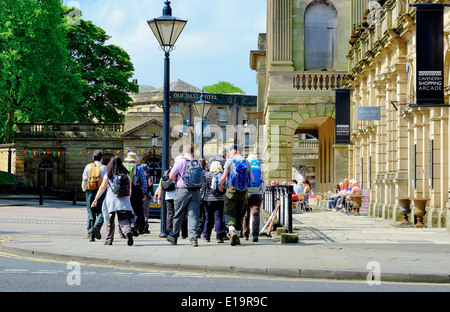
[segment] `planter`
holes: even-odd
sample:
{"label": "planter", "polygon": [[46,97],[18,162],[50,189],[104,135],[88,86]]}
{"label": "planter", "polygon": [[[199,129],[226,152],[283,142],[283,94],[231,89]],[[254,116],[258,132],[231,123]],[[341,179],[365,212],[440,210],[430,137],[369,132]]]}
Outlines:
{"label": "planter", "polygon": [[415,207],[414,214],[417,219],[417,222],[415,226],[416,227],[421,228],[426,226],[423,223],[423,218],[426,213],[426,208],[425,210],[427,199],[414,199],[413,202]]}
{"label": "planter", "polygon": [[351,201],[352,211],[355,216],[360,216],[360,212],[359,212],[361,205],[362,199],[362,195],[350,195]]}
{"label": "planter", "polygon": [[408,215],[411,211],[410,204],[411,204],[411,200],[408,198],[401,198],[403,199],[398,199],[398,201],[400,208],[399,210],[402,215],[403,215],[403,219],[401,223],[402,224],[409,225],[410,223],[408,219]]}

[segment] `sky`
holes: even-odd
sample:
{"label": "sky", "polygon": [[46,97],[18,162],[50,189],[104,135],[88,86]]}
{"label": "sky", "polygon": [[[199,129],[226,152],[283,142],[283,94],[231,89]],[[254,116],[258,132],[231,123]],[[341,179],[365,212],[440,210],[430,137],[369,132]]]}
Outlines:
{"label": "sky", "polygon": [[[251,50],[257,50],[258,34],[266,32],[266,1],[261,0],[171,0],[172,15],[188,21],[176,44],[176,48],[170,53],[170,82],[180,79],[199,88],[223,81],[229,82],[242,89],[248,95],[257,95],[256,71],[250,69],[249,60]],[[106,43],[119,46],[129,54],[135,69],[133,78],[138,80],[139,85],[149,85],[156,88],[163,87],[164,54],[147,23],[148,20],[161,16],[165,0],[64,0],[62,4],[77,7],[83,12],[81,18],[92,22],[103,29],[112,38]]]}

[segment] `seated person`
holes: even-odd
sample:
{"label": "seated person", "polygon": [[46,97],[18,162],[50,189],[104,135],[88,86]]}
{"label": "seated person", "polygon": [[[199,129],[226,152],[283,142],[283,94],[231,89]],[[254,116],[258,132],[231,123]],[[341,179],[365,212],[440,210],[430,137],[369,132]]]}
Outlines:
{"label": "seated person", "polygon": [[335,208],[335,199],[340,192],[343,185],[343,183],[341,182],[335,186],[335,195],[330,195],[329,200],[329,206],[328,211],[334,210],[338,211]]}
{"label": "seated person", "polygon": [[[359,195],[361,194],[361,190],[359,186],[358,187],[358,182],[356,180],[352,180],[351,189],[351,191],[349,195]],[[346,200],[349,201],[350,205],[352,200],[350,196],[348,196],[347,195]]]}

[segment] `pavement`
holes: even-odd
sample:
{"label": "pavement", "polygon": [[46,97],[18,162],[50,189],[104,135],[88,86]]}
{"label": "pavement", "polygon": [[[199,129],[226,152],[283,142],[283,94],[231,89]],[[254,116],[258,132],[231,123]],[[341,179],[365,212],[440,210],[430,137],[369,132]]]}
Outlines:
{"label": "pavement", "polygon": [[[95,264],[122,265],[152,269],[169,269],[187,271],[274,276],[278,277],[344,279],[366,280],[373,283],[380,281],[450,283],[450,232],[444,228],[416,228],[412,225],[402,225],[397,222],[369,216],[358,216],[330,211],[320,211],[316,206],[312,212],[294,213],[293,227],[299,238],[299,243],[282,244],[274,231],[272,237],[261,236],[257,243],[241,239],[241,245],[232,246],[226,241],[221,245],[213,239],[209,243],[200,238],[198,247],[191,247],[187,239],[179,239],[177,245],[172,246],[163,238],[159,238],[160,228],[159,220],[150,220],[150,233],[135,238],[133,246],[128,246],[125,240],[116,236],[113,245],[109,246],[104,245],[104,239],[89,242],[86,238],[85,227],[86,214],[83,202],[77,202],[75,206],[70,202],[46,200],[44,206],[39,206],[37,200],[32,198],[25,199],[10,197],[6,200],[0,197],[0,227],[4,228],[8,223],[18,229],[25,223],[51,224],[69,228],[79,228],[71,235],[58,235],[50,231],[37,233],[17,233],[0,230],[0,250],[30,255],[55,258],[61,260],[85,262]],[[105,228],[101,232],[105,237]]]}

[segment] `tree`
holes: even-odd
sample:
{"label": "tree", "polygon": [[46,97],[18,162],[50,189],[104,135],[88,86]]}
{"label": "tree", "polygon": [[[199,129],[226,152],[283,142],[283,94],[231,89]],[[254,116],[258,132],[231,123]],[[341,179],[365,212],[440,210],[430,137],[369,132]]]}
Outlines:
{"label": "tree", "polygon": [[73,117],[73,110],[80,99],[81,83],[80,77],[67,71],[68,52],[66,41],[66,29],[62,17],[63,9],[59,0],[0,0],[1,9],[0,16],[0,90],[1,114],[5,117],[0,124],[0,142],[12,142],[14,125],[16,120],[45,122],[70,121]]}
{"label": "tree", "polygon": [[132,77],[133,65],[128,54],[120,47],[104,44],[109,38],[102,29],[92,24],[81,20],[76,23],[69,22],[67,16],[73,10],[62,6],[61,0],[0,0],[0,115],[5,117],[0,119],[0,143],[12,142],[15,122],[87,122],[91,121],[118,122],[123,120],[123,111],[132,104],[128,92],[138,92],[138,86],[128,81]]}
{"label": "tree", "polygon": [[130,81],[134,71],[134,67],[127,52],[115,45],[105,45],[106,41],[110,38],[105,31],[91,22],[80,19],[78,23],[71,25],[69,29],[68,37],[71,62],[69,67],[69,71],[80,75],[84,83],[83,92],[83,100],[79,102],[75,113],[81,122],[91,121],[108,122],[121,122],[124,118],[124,111],[131,106],[132,100],[129,96],[129,92],[138,92],[138,86]]}
{"label": "tree", "polygon": [[234,93],[238,93],[245,94],[245,92],[241,89],[240,88],[235,86],[231,83],[222,81],[219,81],[218,83],[208,86],[204,86],[203,88],[206,92],[210,93],[223,94]]}

